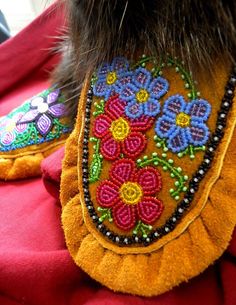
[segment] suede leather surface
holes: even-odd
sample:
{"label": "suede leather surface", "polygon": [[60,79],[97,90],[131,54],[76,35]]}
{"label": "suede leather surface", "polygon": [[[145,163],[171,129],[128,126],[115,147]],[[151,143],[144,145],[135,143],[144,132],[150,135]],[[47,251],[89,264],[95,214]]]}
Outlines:
{"label": "suede leather surface", "polygon": [[[236,168],[235,163],[226,161],[233,159],[235,140],[234,130],[235,126],[236,110],[234,101],[228,120],[225,135],[218,148],[211,168],[202,182],[191,207],[184,217],[173,231],[147,247],[120,247],[109,241],[99,232],[90,217],[84,202],[82,174],[82,155],[85,109],[89,80],[87,80],[82,91],[78,110],[79,114],[75,128],[67,142],[62,175],[61,192],[61,199],[63,207],[62,220],[67,246],[76,264],[98,281],[115,291],[123,292],[145,296],[159,295],[199,274],[220,257],[229,244],[236,221],[235,194],[233,190],[235,182],[233,178]],[[220,62],[216,62],[215,71],[215,77],[212,81],[213,86],[204,81],[204,74],[199,76],[199,81],[202,94],[212,103],[212,117],[209,123],[210,130],[214,130],[217,112],[220,108],[220,102],[223,95],[229,69],[225,68]],[[181,88],[175,77],[169,72],[167,79],[173,78],[171,85],[170,94],[176,94]],[[101,180],[109,176],[110,167],[108,162],[104,162]],[[91,198],[95,203],[96,209],[96,184],[90,187]],[[185,168],[189,177],[195,172],[190,160]],[[168,212],[168,191],[161,198],[167,206]],[[153,146],[148,144],[144,154],[152,153]],[[163,215],[161,224],[165,223],[169,216],[164,214]],[[120,233],[114,226],[110,226],[112,231]],[[149,139],[153,138],[149,134]],[[201,158],[195,162],[200,162]]]}
{"label": "suede leather surface", "polygon": [[[140,297],[114,292],[97,283],[82,271],[73,261],[66,247],[60,220],[61,207],[58,200],[59,192],[58,186],[63,152],[59,151],[44,160],[42,169],[45,179],[39,178],[8,182],[0,182],[0,267],[0,305],[105,305],[197,305],[201,304],[222,305],[234,305],[236,301],[235,283],[236,279],[236,267],[235,263],[236,251],[236,231],[228,248],[220,259],[198,276],[166,293],[159,296],[150,298]],[[47,12],[39,18],[44,22],[37,22],[23,32],[20,37],[10,41],[0,47],[1,68],[0,73],[1,86],[0,115],[6,114],[25,100],[49,86],[48,73],[59,60],[48,53],[48,40],[44,37],[51,37],[60,32],[65,19],[61,17],[61,9],[53,11]],[[72,165],[77,159],[76,154],[67,154],[67,164]],[[63,196],[63,202],[68,201],[72,189],[77,189],[72,186]],[[231,155],[228,159],[229,165],[233,158],[234,147],[231,148]],[[28,60],[34,51],[38,54],[34,60]],[[12,52],[17,55],[14,61],[10,60]],[[19,51],[24,45],[28,46],[23,53]],[[76,176],[76,171],[71,166],[71,174]],[[50,46],[55,43],[49,38]],[[38,45],[35,40],[42,40]],[[22,72],[22,62],[25,64]],[[10,59],[6,61],[8,53]],[[46,53],[39,50],[47,50]],[[71,175],[71,181],[75,181]]]}

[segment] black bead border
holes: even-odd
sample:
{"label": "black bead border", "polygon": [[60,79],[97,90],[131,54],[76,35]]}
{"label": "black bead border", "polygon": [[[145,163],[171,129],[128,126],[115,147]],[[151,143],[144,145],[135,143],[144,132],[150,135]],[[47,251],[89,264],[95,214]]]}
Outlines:
{"label": "black bead border", "polygon": [[87,97],[85,115],[85,121],[83,147],[82,170],[82,174],[84,193],[84,201],[90,216],[99,231],[107,238],[119,246],[138,245],[148,246],[165,235],[174,230],[177,224],[181,219],[193,200],[195,192],[199,189],[199,184],[209,170],[217,148],[224,135],[224,131],[226,124],[228,114],[232,105],[236,83],[236,66],[231,73],[225,87],[225,92],[222,99],[220,111],[218,113],[215,132],[211,136],[207,144],[207,148],[205,152],[203,161],[193,176],[189,183],[189,189],[185,195],[184,199],[180,202],[172,215],[163,226],[158,228],[147,235],[147,237],[118,235],[111,231],[102,223],[101,223],[91,200],[89,190],[89,178],[88,159],[89,153],[88,149],[89,137],[89,128],[91,107],[93,98],[93,94],[92,87],[88,90]]}

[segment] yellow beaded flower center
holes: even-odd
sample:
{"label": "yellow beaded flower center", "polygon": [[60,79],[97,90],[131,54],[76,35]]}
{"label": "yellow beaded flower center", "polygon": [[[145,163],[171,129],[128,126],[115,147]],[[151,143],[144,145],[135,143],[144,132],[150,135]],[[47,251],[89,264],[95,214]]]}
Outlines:
{"label": "yellow beaded flower center", "polygon": [[7,132],[11,132],[15,129],[16,125],[17,124],[13,121],[11,121],[5,128],[5,129]]}
{"label": "yellow beaded flower center", "polygon": [[124,203],[130,205],[134,205],[138,203],[141,199],[143,195],[142,189],[138,183],[130,182],[125,182],[120,188],[120,196]]}
{"label": "yellow beaded flower center", "polygon": [[109,72],[107,75],[106,81],[108,85],[111,85],[115,83],[117,79],[117,75],[116,72]]}
{"label": "yellow beaded flower center", "polygon": [[188,127],[190,125],[190,121],[191,117],[188,115],[182,112],[178,114],[176,118],[176,125],[180,126],[181,127]]}
{"label": "yellow beaded flower center", "polygon": [[111,132],[114,139],[118,141],[122,141],[127,138],[128,134],[129,136],[130,129],[129,122],[123,118],[121,116],[120,118],[112,122],[110,129]]}
{"label": "yellow beaded flower center", "polygon": [[144,103],[148,100],[149,96],[149,95],[148,91],[144,89],[140,89],[136,94],[136,98],[139,103]]}

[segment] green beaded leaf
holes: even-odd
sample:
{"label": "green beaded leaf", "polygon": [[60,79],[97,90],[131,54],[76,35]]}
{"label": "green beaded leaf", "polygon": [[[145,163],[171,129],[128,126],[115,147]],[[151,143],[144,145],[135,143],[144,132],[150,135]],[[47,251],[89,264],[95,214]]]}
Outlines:
{"label": "green beaded leaf", "polygon": [[141,221],[139,221],[136,226],[134,230],[133,229],[133,234],[136,235],[142,235],[142,237],[146,238],[148,234],[153,228],[151,225],[148,225],[144,223]]}
{"label": "green beaded leaf", "polygon": [[108,220],[110,223],[113,222],[112,213],[111,214],[111,209],[98,207],[97,209],[99,213],[100,211],[101,216],[99,217],[99,221],[102,222],[106,220]]}
{"label": "green beaded leaf", "polygon": [[105,102],[104,100],[100,100],[100,103],[94,103],[95,107],[96,110],[93,112],[93,114],[95,117],[99,115],[104,113],[105,106]]}
{"label": "green beaded leaf", "polygon": [[98,181],[101,173],[102,167],[102,162],[103,158],[101,154],[99,153],[100,147],[100,140],[94,137],[93,137],[89,139],[92,142],[96,142],[94,149],[95,150],[92,161],[90,166],[89,173],[89,182],[93,182],[91,183]]}
{"label": "green beaded leaf", "polygon": [[99,154],[95,154],[92,161],[90,166],[89,177],[89,182],[95,182],[99,180],[99,177],[101,173],[102,165],[102,159]]}

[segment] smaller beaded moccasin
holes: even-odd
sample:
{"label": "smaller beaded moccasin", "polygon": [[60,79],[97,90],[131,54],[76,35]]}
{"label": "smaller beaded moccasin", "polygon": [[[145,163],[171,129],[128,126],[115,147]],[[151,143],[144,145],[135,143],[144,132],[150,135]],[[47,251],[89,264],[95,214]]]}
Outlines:
{"label": "smaller beaded moccasin", "polygon": [[50,88],[28,100],[5,116],[0,118],[0,179],[9,180],[30,177],[40,175],[40,166],[41,162],[44,158],[63,145],[71,129],[67,116],[67,112],[63,97],[58,89]]}

